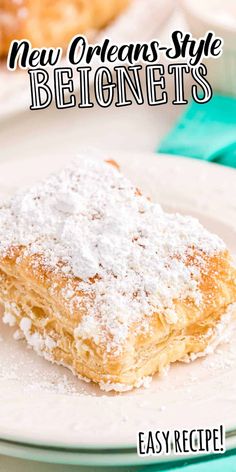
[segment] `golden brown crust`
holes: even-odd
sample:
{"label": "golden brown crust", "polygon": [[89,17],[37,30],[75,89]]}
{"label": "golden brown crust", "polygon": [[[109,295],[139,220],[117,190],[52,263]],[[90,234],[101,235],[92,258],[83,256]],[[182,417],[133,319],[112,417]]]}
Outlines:
{"label": "golden brown crust", "polygon": [[29,39],[33,47],[59,47],[66,48],[68,43],[74,35],[87,33],[93,30],[97,30],[103,28],[117,16],[128,4],[130,0],[57,0],[56,2],[48,0],[25,0],[19,1],[1,0],[0,7],[0,57],[7,55],[10,43],[15,39]]}

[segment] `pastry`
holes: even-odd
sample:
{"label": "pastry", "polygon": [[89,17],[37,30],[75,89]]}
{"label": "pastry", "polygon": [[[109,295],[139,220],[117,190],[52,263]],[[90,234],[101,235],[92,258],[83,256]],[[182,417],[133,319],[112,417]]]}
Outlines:
{"label": "pastry", "polygon": [[28,190],[17,194],[8,201],[2,204],[0,210],[0,298],[5,307],[4,322],[14,325],[36,351],[51,361],[69,367],[77,376],[97,382],[103,389],[128,390],[146,383],[154,373],[164,371],[170,363],[203,354],[216,341],[222,325],[232,324],[231,314],[236,300],[236,272],[225,244],[219,237],[210,233],[194,218],[164,212],[161,207],[143,196],[119,171],[114,165],[99,160],[79,158],[76,162]]}
{"label": "pastry", "polygon": [[29,39],[33,47],[61,47],[66,48],[72,37],[78,34],[86,34],[93,30],[97,30],[104,27],[118,15],[128,4],[130,0],[59,0],[55,1],[45,0],[1,0],[0,5],[0,56],[7,55],[10,43],[15,39]]}

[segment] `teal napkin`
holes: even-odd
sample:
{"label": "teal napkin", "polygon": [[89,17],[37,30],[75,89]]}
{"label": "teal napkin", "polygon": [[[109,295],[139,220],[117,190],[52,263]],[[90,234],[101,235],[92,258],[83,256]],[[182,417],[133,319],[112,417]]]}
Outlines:
{"label": "teal napkin", "polygon": [[176,464],[173,468],[170,465],[166,466],[150,466],[139,472],[159,472],[163,471],[168,472],[172,471],[175,472],[220,472],[224,471],[227,472],[235,472],[236,468],[236,456],[229,456],[231,457],[226,457],[210,461],[202,462],[198,462],[191,464],[182,464],[176,467]]}
{"label": "teal napkin", "polygon": [[206,161],[218,163],[236,168],[236,99],[219,95],[215,95],[207,104],[198,104],[192,101],[187,108],[186,112],[183,114],[175,126],[162,141],[157,151],[159,152],[191,157]]}

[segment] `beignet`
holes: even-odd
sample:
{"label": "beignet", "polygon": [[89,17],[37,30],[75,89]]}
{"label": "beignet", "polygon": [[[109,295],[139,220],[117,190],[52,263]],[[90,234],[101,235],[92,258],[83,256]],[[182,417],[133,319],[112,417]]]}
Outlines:
{"label": "beignet", "polygon": [[15,324],[31,346],[39,353],[51,361],[68,367],[77,375],[100,384],[103,389],[128,390],[143,384],[154,374],[162,371],[171,363],[203,352],[216,339],[220,322],[231,323],[230,316],[225,314],[236,300],[236,272],[225,244],[219,237],[210,233],[194,218],[164,212],[161,207],[144,196],[111,164],[97,160],[79,158],[76,162],[28,190],[19,193],[0,206],[0,298],[5,307],[3,319],[6,323]]}

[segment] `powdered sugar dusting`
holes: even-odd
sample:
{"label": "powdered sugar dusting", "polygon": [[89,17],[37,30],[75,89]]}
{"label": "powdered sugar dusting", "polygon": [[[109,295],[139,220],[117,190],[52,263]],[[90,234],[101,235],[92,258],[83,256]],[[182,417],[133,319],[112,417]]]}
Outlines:
{"label": "powdered sugar dusting", "polygon": [[152,381],[152,377],[150,376],[145,376],[147,377],[140,378],[138,382],[136,382],[133,386],[131,385],[119,383],[105,382],[100,382],[99,385],[101,389],[107,392],[112,391],[120,392],[125,392],[129,391],[133,389],[133,387],[138,388],[142,387],[147,388],[149,387]]}
{"label": "powdered sugar dusting", "polygon": [[12,327],[16,324],[16,315],[18,314],[18,310],[16,305],[15,303],[11,303],[5,302],[4,307],[3,323],[7,324]]}
{"label": "powdered sugar dusting", "polygon": [[28,343],[37,353],[41,354],[45,350],[50,353],[51,350],[55,347],[56,347],[56,343],[50,336],[46,335],[42,335],[36,331],[32,333],[32,331],[31,333],[32,323],[30,319],[26,317],[23,317],[20,322],[20,328],[24,336]]}
{"label": "powdered sugar dusting", "polygon": [[[136,188],[112,166],[100,161],[81,158],[56,175],[50,177],[26,192],[21,192],[9,201],[2,204],[0,211],[0,253],[3,257],[12,246],[24,246],[24,255],[38,255],[34,263],[51,269],[55,272],[63,273],[67,280],[62,295],[71,308],[71,315],[75,307],[80,308],[82,299],[77,295],[78,291],[88,294],[86,312],[74,333],[77,339],[92,338],[96,344],[104,343],[109,351],[119,352],[128,336],[130,326],[135,322],[137,333],[148,328],[147,317],[157,311],[163,314],[170,323],[175,323],[175,317],[173,301],[177,299],[191,298],[197,305],[201,305],[201,295],[199,288],[201,273],[205,266],[205,255],[212,255],[225,249],[224,243],[216,236],[204,229],[196,219],[175,214],[166,214],[160,206],[151,202],[137,192]],[[191,262],[191,258],[197,250],[197,262]],[[73,288],[76,276],[77,291]],[[51,286],[52,295],[56,287]]]}

